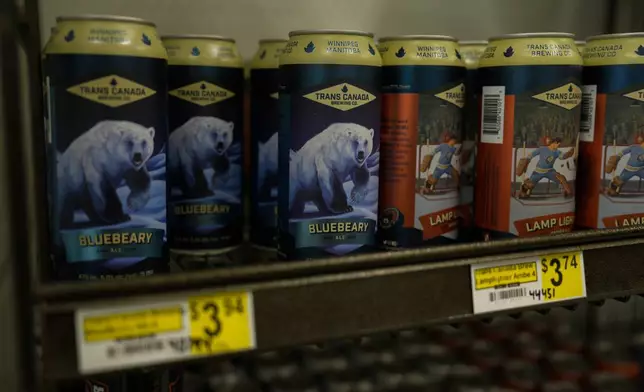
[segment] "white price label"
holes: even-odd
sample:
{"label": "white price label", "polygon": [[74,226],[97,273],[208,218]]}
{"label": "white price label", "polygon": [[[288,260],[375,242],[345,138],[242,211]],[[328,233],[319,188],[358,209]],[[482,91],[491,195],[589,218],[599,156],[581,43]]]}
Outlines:
{"label": "white price label", "polygon": [[474,313],[483,313],[524,307],[553,302],[586,297],[586,292],[583,256],[582,251],[556,253],[510,260],[471,265],[471,276]]}
{"label": "white price label", "polygon": [[75,320],[79,373],[86,374],[156,364],[199,356],[216,355],[255,348],[254,314],[252,294],[247,292],[234,292],[192,297],[182,300],[158,302],[139,305],[107,307],[96,309],[81,309],[76,312]]}

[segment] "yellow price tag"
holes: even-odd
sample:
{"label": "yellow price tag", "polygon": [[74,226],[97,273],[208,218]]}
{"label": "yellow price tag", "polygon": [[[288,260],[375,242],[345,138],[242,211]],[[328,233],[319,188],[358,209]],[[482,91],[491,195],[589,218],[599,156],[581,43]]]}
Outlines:
{"label": "yellow price tag", "polygon": [[541,257],[540,263],[542,282],[542,296],[544,301],[557,301],[580,297],[586,296],[585,283],[585,277],[583,259],[583,255],[581,251],[546,255]]}
{"label": "yellow price tag", "polygon": [[190,322],[191,354],[196,355],[212,355],[251,349],[255,347],[252,294],[247,292],[230,292],[207,296],[191,297],[188,301],[190,312]]}
{"label": "yellow price tag", "polygon": [[98,342],[111,341],[121,339],[128,339],[178,331],[182,330],[184,326],[183,321],[183,313],[182,306],[174,306],[152,307],[148,309],[124,312],[110,313],[103,315],[86,316],[83,320],[82,329],[85,342]]}

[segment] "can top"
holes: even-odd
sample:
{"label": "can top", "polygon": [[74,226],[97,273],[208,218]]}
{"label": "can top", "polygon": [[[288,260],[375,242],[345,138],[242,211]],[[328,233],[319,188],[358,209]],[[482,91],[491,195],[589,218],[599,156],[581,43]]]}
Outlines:
{"label": "can top", "polygon": [[166,51],[161,42],[154,24],[139,18],[104,15],[82,15],[78,16],[63,16],[57,18],[56,31],[51,37],[50,41],[46,46],[46,55],[60,55],[64,54],[75,55],[100,55],[141,57],[163,59],[167,59]]}
{"label": "can top", "polygon": [[217,35],[187,34],[174,34],[170,35],[165,35],[161,37],[162,40],[171,39],[200,39],[220,41],[235,43],[236,41],[232,38]]}
{"label": "can top", "polygon": [[94,20],[99,21],[109,21],[129,23],[134,23],[147,25],[155,27],[157,26],[154,23],[141,18],[125,16],[113,15],[89,14],[84,14],[80,15],[72,15],[60,16],[56,18],[57,23],[68,21],[90,21]]}
{"label": "can top", "polygon": [[288,41],[281,39],[264,39],[259,41],[259,47],[251,62],[250,69],[275,69],[279,68],[279,61],[281,56],[284,52],[284,49]]}
{"label": "can top", "polygon": [[510,34],[492,38],[479,59],[478,68],[516,66],[558,65],[563,66],[581,66],[583,62],[578,47],[574,44],[574,34],[551,32],[543,32],[541,33],[530,33]]}
{"label": "can top", "polygon": [[374,66],[378,67],[382,65],[382,60],[373,39],[373,34],[350,30],[300,30],[289,33],[290,40],[285,44],[283,52],[279,59],[279,66],[314,64],[352,65],[361,66]]}
{"label": "can top", "polygon": [[557,32],[537,32],[535,33],[515,33],[496,36],[489,38],[489,41],[494,41],[512,39],[539,38],[568,38],[572,39],[575,35],[571,33]]}
{"label": "can top", "polygon": [[644,37],[644,32],[631,32],[627,33],[605,34],[596,35],[585,38],[587,42],[598,40],[607,39],[629,38],[633,38]]}
{"label": "can top", "polygon": [[416,40],[430,40],[451,41],[455,42],[458,40],[454,37],[445,35],[401,35],[399,36],[390,36],[384,37],[379,39],[379,42],[393,41]]}
{"label": "can top", "polygon": [[261,39],[258,41],[261,46],[261,44],[278,43],[282,43],[286,44],[288,41],[287,39],[273,38],[267,38],[265,39]]}
{"label": "can top", "polygon": [[229,38],[210,35],[172,35],[162,37],[163,43],[167,52],[169,65],[204,66],[211,67],[243,68],[243,60],[234,41]]}
{"label": "can top", "polygon": [[644,65],[644,47],[642,40],[644,36],[644,32],[636,32],[632,33],[605,34],[588,37],[583,54],[585,66],[635,65],[634,64]]}
{"label": "can top", "polygon": [[383,66],[443,66],[464,67],[463,60],[457,40],[453,37],[442,35],[409,35],[405,36],[383,37],[380,41],[379,48],[383,61]]}
{"label": "can top", "polygon": [[297,30],[289,32],[289,37],[293,37],[303,35],[347,35],[364,36],[372,38],[375,37],[373,33],[356,30],[345,30],[323,29],[318,29],[314,30]]}
{"label": "can top", "polygon": [[473,45],[479,45],[483,46],[488,44],[488,41],[486,40],[459,40],[458,42],[460,46]]}

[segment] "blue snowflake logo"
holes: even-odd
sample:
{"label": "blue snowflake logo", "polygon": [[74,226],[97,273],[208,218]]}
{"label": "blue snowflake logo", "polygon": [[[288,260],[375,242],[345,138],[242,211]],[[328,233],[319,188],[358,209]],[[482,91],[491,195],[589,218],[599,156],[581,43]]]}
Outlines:
{"label": "blue snowflake logo", "polygon": [[149,46],[151,45],[151,41],[149,37],[147,35],[143,33],[142,36],[141,40],[145,45]]}
{"label": "blue snowflake logo", "polygon": [[401,48],[395,53],[395,56],[399,58],[403,58],[406,54],[406,52],[403,47],[399,47]]}
{"label": "blue snowflake logo", "polygon": [[67,42],[70,42],[74,40],[75,38],[75,34],[73,28],[72,30],[68,30],[70,31],[64,36],[64,40]]}

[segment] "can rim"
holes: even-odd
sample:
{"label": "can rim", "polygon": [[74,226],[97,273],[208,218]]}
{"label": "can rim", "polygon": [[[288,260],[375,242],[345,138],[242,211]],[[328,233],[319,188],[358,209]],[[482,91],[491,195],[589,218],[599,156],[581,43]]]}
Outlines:
{"label": "can rim", "polygon": [[494,41],[508,39],[533,38],[573,38],[576,36],[572,33],[558,32],[539,32],[535,33],[519,33],[507,34],[491,37],[488,41]]}
{"label": "can rim", "polygon": [[457,39],[455,37],[446,35],[399,35],[397,36],[388,36],[380,38],[379,41],[380,42],[404,40],[431,40],[446,41],[450,41],[457,42]]}
{"label": "can rim", "polygon": [[489,42],[486,40],[459,40],[458,43],[460,45],[487,45]]}
{"label": "can rim", "polygon": [[644,32],[631,32],[627,33],[623,33],[607,34],[602,34],[591,36],[586,38],[586,42],[604,39],[623,38],[640,37],[644,37]]}
{"label": "can rim", "polygon": [[156,27],[156,24],[150,21],[141,18],[135,17],[115,15],[91,14],[83,14],[81,15],[70,15],[60,16],[56,18],[56,23],[67,21],[90,21],[94,20],[99,21],[110,21],[119,22],[134,23],[152,26],[152,27]]}
{"label": "can rim", "polygon": [[312,30],[297,30],[289,32],[289,38],[302,35],[320,35],[329,34],[348,35],[365,36],[371,38],[375,37],[373,33],[357,30],[346,30],[324,29],[314,29]]}
{"label": "can rim", "polygon": [[268,38],[264,39],[260,39],[258,42],[260,43],[258,44],[275,43],[287,43],[288,41],[287,39],[275,38]]}
{"label": "can rim", "polygon": [[235,39],[228,37],[216,35],[198,34],[172,34],[166,35],[161,36],[161,40],[172,39],[203,39],[217,41],[223,41],[227,42],[236,43]]}
{"label": "can rim", "polygon": [[576,45],[581,45],[579,44],[583,45],[587,43],[585,40],[576,40],[574,41]]}

